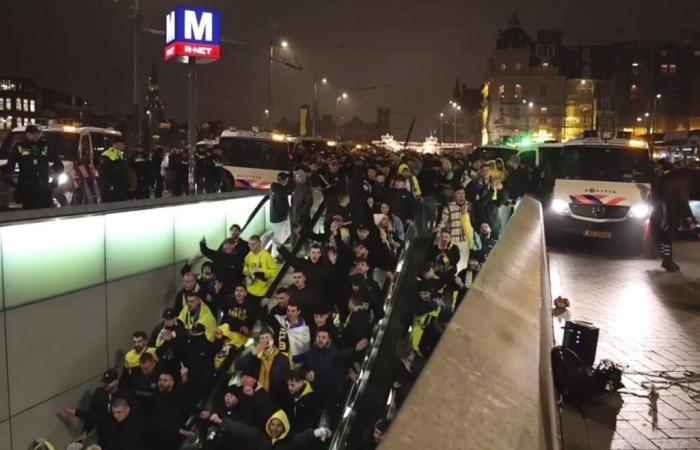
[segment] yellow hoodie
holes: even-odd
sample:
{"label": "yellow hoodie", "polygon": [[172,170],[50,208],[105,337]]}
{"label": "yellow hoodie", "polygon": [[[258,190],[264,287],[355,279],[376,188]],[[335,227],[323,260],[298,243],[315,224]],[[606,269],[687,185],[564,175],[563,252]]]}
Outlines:
{"label": "yellow hoodie", "polygon": [[[408,182],[411,190],[415,197],[421,197],[422,193],[420,187],[417,177],[413,174],[409,165],[405,163],[401,163],[398,167],[397,171],[399,174],[403,174],[408,178]],[[403,171],[407,171],[406,175]]]}
{"label": "yellow hoodie", "polygon": [[[267,434],[272,440],[273,445],[278,441],[282,440],[288,436],[291,427],[288,418],[286,414],[283,410],[278,410],[268,419],[266,423],[265,430]],[[270,424],[273,419],[277,419],[283,424],[284,430],[282,434],[277,438],[273,438],[270,431]]]}
{"label": "yellow hoodie", "polygon": [[[255,255],[252,251],[247,254],[244,260],[244,274],[247,278],[247,289],[250,294],[259,297],[261,297],[265,295],[270,285],[273,281],[279,270],[276,260],[270,254],[267,250],[263,249]],[[263,272],[267,280],[262,280],[254,276],[254,272]]]}

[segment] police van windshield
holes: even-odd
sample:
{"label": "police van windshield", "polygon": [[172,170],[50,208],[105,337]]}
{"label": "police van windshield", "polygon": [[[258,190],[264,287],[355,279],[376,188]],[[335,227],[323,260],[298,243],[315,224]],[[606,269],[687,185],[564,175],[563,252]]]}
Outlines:
{"label": "police van windshield", "polygon": [[[56,151],[60,159],[67,161],[73,161],[77,160],[78,142],[80,137],[78,133],[73,133],[58,131],[42,131],[41,138],[47,142],[49,147]],[[0,152],[0,159],[7,159],[9,152],[14,146],[25,138],[25,133],[22,131],[14,131],[9,134],[3,142]]]}
{"label": "police van windshield", "polygon": [[235,137],[221,137],[219,146],[223,149],[222,161],[223,165],[232,166],[264,169],[279,170],[277,171],[289,170],[290,166],[290,158],[287,143]]}
{"label": "police van windshield", "polygon": [[494,159],[501,158],[505,162],[512,156],[518,154],[518,150],[513,148],[507,147],[477,147],[470,156],[470,159],[473,161],[479,159],[485,161],[496,160]]}
{"label": "police van windshield", "polygon": [[92,144],[93,152],[93,157],[94,161],[99,161],[102,152],[112,146],[114,141],[119,135],[103,133],[91,131],[90,136]]}
{"label": "police van windshield", "polygon": [[623,182],[646,183],[650,182],[651,165],[647,149],[624,147],[577,146],[566,146],[562,152],[560,167],[560,177],[570,179],[609,181]]}

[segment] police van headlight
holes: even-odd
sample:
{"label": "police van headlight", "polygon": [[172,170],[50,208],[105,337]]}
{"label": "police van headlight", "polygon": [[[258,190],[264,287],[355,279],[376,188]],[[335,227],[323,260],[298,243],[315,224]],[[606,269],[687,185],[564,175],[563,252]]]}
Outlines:
{"label": "police van headlight", "polygon": [[559,199],[554,199],[551,204],[551,208],[554,213],[559,214],[568,214],[570,213],[570,209],[568,203],[563,200]]}
{"label": "police van headlight", "polygon": [[62,185],[68,182],[69,180],[68,174],[62,173],[58,176],[58,181],[57,181],[59,185]]}
{"label": "police van headlight", "polygon": [[633,205],[630,209],[630,215],[635,218],[643,219],[648,217],[651,212],[651,207],[647,204],[641,203],[643,204],[639,204]]}

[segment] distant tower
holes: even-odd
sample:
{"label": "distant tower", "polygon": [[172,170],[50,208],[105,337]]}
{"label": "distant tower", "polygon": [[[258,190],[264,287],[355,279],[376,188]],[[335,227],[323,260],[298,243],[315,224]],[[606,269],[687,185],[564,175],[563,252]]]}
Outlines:
{"label": "distant tower", "polygon": [[152,134],[153,132],[158,130],[160,123],[164,122],[165,118],[165,112],[164,107],[160,99],[158,77],[155,62],[148,80],[146,99],[145,112],[144,116],[146,129]]}

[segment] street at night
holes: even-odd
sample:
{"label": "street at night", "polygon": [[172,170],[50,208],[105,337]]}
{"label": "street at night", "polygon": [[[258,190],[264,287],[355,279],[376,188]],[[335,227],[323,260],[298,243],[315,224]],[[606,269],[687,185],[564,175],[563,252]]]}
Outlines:
{"label": "street at night", "polygon": [[0,42],[6,43],[0,70],[0,450],[700,450],[700,8],[697,0],[383,0],[258,0],[11,0],[0,5]]}

